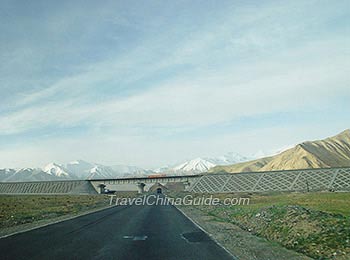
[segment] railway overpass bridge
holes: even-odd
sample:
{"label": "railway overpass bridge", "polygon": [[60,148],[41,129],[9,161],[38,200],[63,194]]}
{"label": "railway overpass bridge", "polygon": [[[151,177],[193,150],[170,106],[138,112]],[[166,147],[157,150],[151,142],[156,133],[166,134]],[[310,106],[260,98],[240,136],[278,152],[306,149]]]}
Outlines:
{"label": "railway overpass bridge", "polygon": [[186,176],[169,176],[147,177],[124,178],[114,179],[95,179],[89,180],[92,185],[97,192],[101,194],[101,189],[105,188],[106,189],[120,191],[136,191],[139,193],[147,192],[157,187],[174,190],[183,191],[189,191],[194,183],[200,179],[201,175],[190,175]]}

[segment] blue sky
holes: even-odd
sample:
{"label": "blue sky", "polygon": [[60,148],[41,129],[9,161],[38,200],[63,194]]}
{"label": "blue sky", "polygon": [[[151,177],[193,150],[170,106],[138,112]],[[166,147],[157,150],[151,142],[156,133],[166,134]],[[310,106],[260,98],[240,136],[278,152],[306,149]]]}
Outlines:
{"label": "blue sky", "polygon": [[327,137],[349,128],[350,116],[350,68],[350,1],[102,1],[13,1],[1,1],[0,18],[0,167],[41,166],[51,161],[62,162],[79,159],[108,164],[129,164],[150,167],[176,163],[197,156],[218,156],[230,151],[250,155],[260,150],[271,151],[303,141]]}

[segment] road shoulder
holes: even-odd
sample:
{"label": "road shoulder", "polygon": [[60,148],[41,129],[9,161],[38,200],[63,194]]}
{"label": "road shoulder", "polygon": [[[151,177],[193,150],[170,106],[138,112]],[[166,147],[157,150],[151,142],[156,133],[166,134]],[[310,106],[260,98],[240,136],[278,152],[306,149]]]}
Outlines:
{"label": "road shoulder", "polygon": [[273,243],[262,238],[255,236],[233,224],[221,221],[211,216],[207,215],[202,211],[194,207],[182,206],[177,206],[185,215],[202,228],[216,241],[233,255],[242,260],[248,260],[257,259],[261,260],[276,259],[305,260],[310,258],[306,256],[285,248],[276,243]]}

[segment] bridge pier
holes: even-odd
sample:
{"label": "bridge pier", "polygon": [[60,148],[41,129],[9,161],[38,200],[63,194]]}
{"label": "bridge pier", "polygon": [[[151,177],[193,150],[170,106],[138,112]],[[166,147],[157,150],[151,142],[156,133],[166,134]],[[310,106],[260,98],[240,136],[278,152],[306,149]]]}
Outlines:
{"label": "bridge pier", "polygon": [[140,194],[144,193],[144,189],[145,185],[144,183],[138,183],[137,185],[138,189],[138,193]]}
{"label": "bridge pier", "polygon": [[106,185],[104,184],[100,184],[99,186],[98,184],[99,192],[100,194],[104,194],[105,193],[105,189]]}
{"label": "bridge pier", "polygon": [[189,181],[184,181],[186,182],[183,182],[185,189],[185,191],[188,191],[189,190],[191,185]]}

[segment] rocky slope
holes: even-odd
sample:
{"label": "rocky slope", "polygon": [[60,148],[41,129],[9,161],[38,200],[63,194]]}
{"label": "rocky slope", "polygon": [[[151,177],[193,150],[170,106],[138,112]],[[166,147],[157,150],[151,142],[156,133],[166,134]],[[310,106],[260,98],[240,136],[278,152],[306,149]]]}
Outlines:
{"label": "rocky slope", "polygon": [[267,157],[247,162],[225,166],[218,166],[211,169],[210,172],[214,173],[221,172],[228,172],[232,173],[237,172],[262,171],[284,170],[295,169],[317,168],[340,167],[350,167],[350,130],[346,130],[337,135],[323,140],[304,142],[275,156]]}

